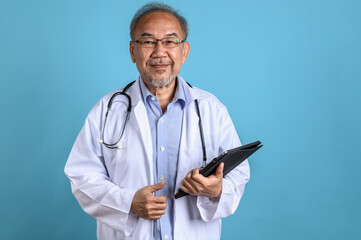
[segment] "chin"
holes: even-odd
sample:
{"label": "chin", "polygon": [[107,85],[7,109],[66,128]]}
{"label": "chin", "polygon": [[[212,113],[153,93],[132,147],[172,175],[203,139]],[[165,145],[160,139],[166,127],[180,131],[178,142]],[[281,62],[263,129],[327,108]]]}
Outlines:
{"label": "chin", "polygon": [[168,85],[173,81],[174,77],[174,76],[172,73],[171,76],[167,77],[158,78],[154,78],[151,76],[147,74],[147,80],[152,86],[157,87],[163,87]]}

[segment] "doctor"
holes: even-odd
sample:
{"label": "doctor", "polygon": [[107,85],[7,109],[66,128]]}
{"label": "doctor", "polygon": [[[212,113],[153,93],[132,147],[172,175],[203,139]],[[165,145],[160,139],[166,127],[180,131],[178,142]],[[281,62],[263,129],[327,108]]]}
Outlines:
{"label": "doctor", "polygon": [[[190,44],[186,41],[188,33],[187,21],[169,6],[161,3],[148,3],[137,11],[131,23],[130,30],[131,37],[130,48],[131,59],[136,65],[140,75],[136,81],[126,91],[131,100],[131,110],[127,124],[123,125],[129,103],[124,95],[115,96],[106,121],[105,116],[109,100],[114,93],[124,89],[119,89],[104,96],[91,110],[80,133],[77,138],[65,167],[65,173],[70,180],[72,191],[83,210],[97,220],[97,237],[104,240],[121,239],[182,239],[221,239],[221,219],[234,213],[242,196],[246,182],[249,180],[249,166],[247,160],[223,178],[223,164],[218,167],[215,174],[206,178],[199,174],[199,168],[203,162],[203,156],[198,117],[195,100],[199,103],[199,113],[202,119],[207,162],[226,150],[240,145],[240,141],[226,109],[213,95],[197,88],[190,87],[178,74],[190,51]],[[191,195],[174,200],[174,195],[179,188]],[[105,142],[117,142],[116,148],[112,149],[106,146]],[[119,141],[123,127],[124,131]]]}

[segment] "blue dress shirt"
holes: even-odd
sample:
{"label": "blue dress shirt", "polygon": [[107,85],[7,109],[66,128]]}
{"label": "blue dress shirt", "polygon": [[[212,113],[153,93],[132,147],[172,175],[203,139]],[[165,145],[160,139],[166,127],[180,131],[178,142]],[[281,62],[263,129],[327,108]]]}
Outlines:
{"label": "blue dress shirt", "polygon": [[154,194],[162,196],[167,196],[167,204],[166,213],[158,220],[154,220],[153,239],[156,240],[162,239],[169,240],[173,239],[174,219],[174,197],[178,160],[179,149],[181,134],[183,114],[183,110],[186,104],[186,97],[182,82],[177,80],[177,88],[173,100],[169,103],[165,112],[163,113],[158,100],[155,96],[152,95],[142,80],[140,82],[143,101],[146,107],[151,132],[153,155],[153,170],[154,182],[157,183],[165,180],[166,184],[163,189],[159,190]]}

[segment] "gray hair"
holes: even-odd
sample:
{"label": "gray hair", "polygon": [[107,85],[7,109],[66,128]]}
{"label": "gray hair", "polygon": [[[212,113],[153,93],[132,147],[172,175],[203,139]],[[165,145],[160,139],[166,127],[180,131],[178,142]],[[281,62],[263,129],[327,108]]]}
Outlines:
{"label": "gray hair", "polygon": [[188,36],[189,29],[188,25],[187,20],[174,9],[168,5],[160,2],[151,2],[146,4],[140,8],[138,10],[135,14],[130,24],[130,36],[134,41],[133,37],[136,26],[142,17],[149,13],[157,11],[168,13],[174,16],[179,22],[183,31],[184,39],[181,40],[186,40]]}

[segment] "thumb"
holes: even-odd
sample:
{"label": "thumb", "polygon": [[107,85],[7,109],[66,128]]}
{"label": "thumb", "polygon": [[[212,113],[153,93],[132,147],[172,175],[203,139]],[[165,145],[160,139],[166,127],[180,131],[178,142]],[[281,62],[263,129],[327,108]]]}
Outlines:
{"label": "thumb", "polygon": [[166,181],[164,179],[162,182],[152,185],[150,185],[150,190],[152,193],[161,189],[165,186]]}
{"label": "thumb", "polygon": [[216,170],[215,175],[217,177],[222,178],[223,176],[224,163],[222,163],[224,162],[220,163]]}

